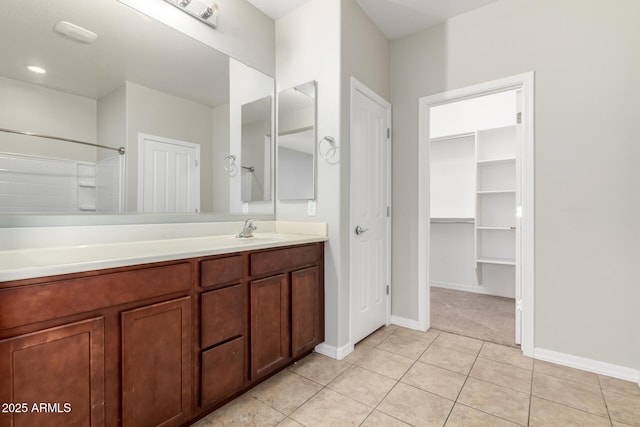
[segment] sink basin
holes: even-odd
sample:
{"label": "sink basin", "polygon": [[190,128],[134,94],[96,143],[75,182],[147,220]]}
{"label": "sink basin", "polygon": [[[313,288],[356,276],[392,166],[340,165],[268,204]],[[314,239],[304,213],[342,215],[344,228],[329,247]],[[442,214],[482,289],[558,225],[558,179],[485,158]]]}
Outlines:
{"label": "sink basin", "polygon": [[241,244],[252,244],[267,243],[280,241],[284,239],[279,236],[256,236],[245,238],[239,238],[234,236],[226,237],[226,240],[232,240],[236,243]]}

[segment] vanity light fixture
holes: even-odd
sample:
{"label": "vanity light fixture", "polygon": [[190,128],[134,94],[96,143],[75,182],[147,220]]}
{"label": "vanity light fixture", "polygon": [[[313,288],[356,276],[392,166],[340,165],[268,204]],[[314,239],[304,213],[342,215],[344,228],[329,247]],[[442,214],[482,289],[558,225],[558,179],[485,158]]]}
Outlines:
{"label": "vanity light fixture", "polygon": [[35,65],[30,65],[26,68],[30,71],[36,74],[45,74],[46,72],[47,71],[43,68]]}
{"label": "vanity light fixture", "polygon": [[219,9],[217,4],[208,0],[163,0],[166,2],[188,14],[202,22],[214,28],[217,28],[218,22],[218,13]]}

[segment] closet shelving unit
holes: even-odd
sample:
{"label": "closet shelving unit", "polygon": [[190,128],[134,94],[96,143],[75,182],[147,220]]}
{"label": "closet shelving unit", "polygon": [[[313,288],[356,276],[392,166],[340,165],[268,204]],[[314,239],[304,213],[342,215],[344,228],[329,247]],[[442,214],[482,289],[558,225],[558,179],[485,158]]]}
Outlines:
{"label": "closet shelving unit", "polygon": [[[476,272],[479,286],[483,284],[488,273],[503,280],[513,277],[513,282],[508,285],[515,285],[516,245],[516,141],[516,125],[476,131],[476,224],[475,228],[476,250]],[[494,269],[489,273],[488,268]]]}
{"label": "closet shelving unit", "polygon": [[511,125],[430,139],[431,177],[431,243],[438,248],[431,251],[431,284],[457,289],[508,297],[514,297],[516,273],[516,211],[518,192],[516,180],[517,172],[517,125]]}

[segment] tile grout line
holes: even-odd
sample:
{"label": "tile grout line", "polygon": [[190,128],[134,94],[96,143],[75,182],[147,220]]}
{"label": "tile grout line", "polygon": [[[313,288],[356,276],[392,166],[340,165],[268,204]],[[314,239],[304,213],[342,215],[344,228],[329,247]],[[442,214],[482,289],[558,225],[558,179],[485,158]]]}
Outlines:
{"label": "tile grout line", "polygon": [[610,425],[613,426],[613,420],[611,414],[609,410],[609,406],[605,397],[603,387],[602,389],[602,384],[600,380],[600,376],[596,374],[596,376],[600,390],[601,395],[606,408],[609,421]]}
{"label": "tile grout line", "polygon": [[[432,344],[435,339],[429,343],[425,349],[418,358],[411,365],[399,379],[395,379],[363,367],[362,368],[368,370],[369,372],[373,372],[395,381],[395,383],[380,401],[376,405],[371,412],[367,418],[375,411],[377,411],[380,405],[388,396],[401,382],[401,380],[406,374],[415,364],[418,360],[427,350]],[[398,354],[381,349],[376,348],[388,338],[394,334],[397,330],[392,331],[388,336],[377,345],[372,348],[380,351],[384,351],[391,354]],[[392,415],[382,411],[378,411],[392,418],[409,425],[413,426],[413,425]],[[361,425],[366,421],[366,417],[365,419]],[[397,335],[401,337],[403,335]],[[404,384],[410,386],[410,385],[403,383]],[[435,337],[439,336],[439,334]]]}

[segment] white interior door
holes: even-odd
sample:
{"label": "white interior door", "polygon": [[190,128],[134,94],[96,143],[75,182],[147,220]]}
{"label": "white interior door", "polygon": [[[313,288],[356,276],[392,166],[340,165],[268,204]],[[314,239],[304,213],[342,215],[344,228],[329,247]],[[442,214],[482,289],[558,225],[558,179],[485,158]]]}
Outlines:
{"label": "white interior door", "polygon": [[139,152],[140,158],[139,179],[138,210],[144,212],[199,212],[200,208],[199,185],[199,175],[200,149],[199,145],[181,141],[141,134],[139,138]]}
{"label": "white interior door", "polygon": [[389,175],[390,147],[390,104],[353,78],[351,86],[350,194],[351,202],[350,234],[352,323],[352,340],[354,344],[388,322],[389,302],[388,290],[390,269],[389,230],[389,207],[390,179]]}

